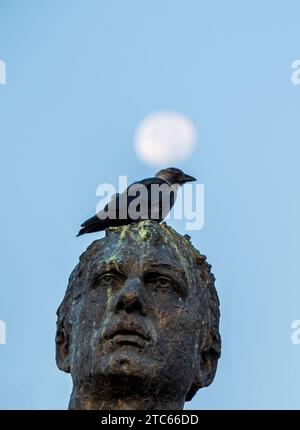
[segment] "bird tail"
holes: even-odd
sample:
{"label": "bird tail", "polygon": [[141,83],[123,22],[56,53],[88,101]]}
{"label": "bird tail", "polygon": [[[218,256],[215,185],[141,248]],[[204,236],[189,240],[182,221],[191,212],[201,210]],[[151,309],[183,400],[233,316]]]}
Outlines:
{"label": "bird tail", "polygon": [[96,216],[93,217],[85,221],[81,226],[82,227],[79,231],[76,237],[80,236],[87,233],[91,233],[105,230],[105,229],[108,225],[108,224],[107,220],[102,220],[100,219]]}

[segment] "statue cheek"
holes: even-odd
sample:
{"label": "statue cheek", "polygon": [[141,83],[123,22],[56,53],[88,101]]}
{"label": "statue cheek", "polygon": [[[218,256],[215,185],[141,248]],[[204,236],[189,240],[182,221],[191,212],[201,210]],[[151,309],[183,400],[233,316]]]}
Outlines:
{"label": "statue cheek", "polygon": [[108,301],[106,295],[100,292],[92,291],[86,297],[84,303],[82,303],[80,312],[79,323],[77,327],[78,332],[84,331],[85,335],[88,333],[92,333],[94,329],[101,330],[102,325],[105,320],[108,313]]}
{"label": "statue cheek", "polygon": [[172,307],[172,309],[159,309],[157,316],[157,324],[160,332],[162,336],[166,338],[168,343],[170,342],[172,343],[174,338],[182,337],[186,337],[186,332],[191,326],[191,318],[188,314],[186,308],[182,306]]}

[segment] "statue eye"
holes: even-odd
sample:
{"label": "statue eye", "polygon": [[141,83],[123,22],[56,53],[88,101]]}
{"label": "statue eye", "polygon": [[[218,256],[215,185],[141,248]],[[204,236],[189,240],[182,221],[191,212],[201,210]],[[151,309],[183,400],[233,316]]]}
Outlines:
{"label": "statue eye", "polygon": [[117,275],[119,274],[112,272],[107,272],[105,273],[104,273],[98,277],[97,278],[94,284],[94,287],[98,287],[100,286],[106,288],[114,287],[114,286],[118,285],[121,281],[120,276]]}
{"label": "statue eye", "polygon": [[172,284],[170,280],[166,278],[162,277],[161,277],[156,280],[156,285],[161,288],[168,288],[172,287]]}
{"label": "statue eye", "polygon": [[115,275],[111,274],[106,274],[102,275],[99,279],[100,283],[105,285],[110,286],[116,279]]}
{"label": "statue eye", "polygon": [[149,285],[150,284],[155,290],[163,292],[168,291],[173,289],[173,282],[168,278],[164,276],[158,275],[160,274],[148,274],[145,279],[145,283]]}

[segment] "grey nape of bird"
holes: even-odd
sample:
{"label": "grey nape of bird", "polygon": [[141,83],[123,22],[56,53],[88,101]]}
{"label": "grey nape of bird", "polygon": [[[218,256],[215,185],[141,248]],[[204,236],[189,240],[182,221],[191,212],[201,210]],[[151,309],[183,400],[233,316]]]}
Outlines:
{"label": "grey nape of bird", "polygon": [[[148,178],[135,182],[128,187],[123,193],[114,195],[109,203],[98,213],[81,224],[81,228],[77,236],[87,233],[102,231],[109,227],[116,227],[136,222],[142,219],[151,219],[160,222],[165,218],[175,203],[176,197],[176,183],[180,186],[188,182],[197,181],[194,177],[186,174],[179,169],[173,167],[160,170],[154,177]],[[137,199],[141,200],[139,188],[147,189],[147,201],[143,200],[147,208],[147,213],[138,218],[130,216],[128,209],[133,200]],[[162,192],[159,193],[159,198],[154,199],[151,193],[152,188],[151,186],[155,184],[159,186],[164,185],[164,190],[169,189],[167,205]],[[134,194],[129,192],[130,189],[136,191]],[[113,215],[110,218],[110,210]]]}

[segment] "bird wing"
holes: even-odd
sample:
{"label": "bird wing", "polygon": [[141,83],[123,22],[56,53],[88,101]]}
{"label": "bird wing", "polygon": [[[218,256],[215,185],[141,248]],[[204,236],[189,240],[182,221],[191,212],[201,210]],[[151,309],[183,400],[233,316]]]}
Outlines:
{"label": "bird wing", "polygon": [[117,193],[112,196],[110,201],[106,204],[104,208],[95,215],[92,217],[88,219],[81,224],[81,227],[90,227],[96,225],[98,225],[103,220],[107,218],[108,218],[108,214],[111,213],[112,215],[112,211],[115,206],[117,206],[117,203],[120,197],[120,193]]}
{"label": "bird wing", "polygon": [[[164,209],[165,205],[164,200],[161,195],[153,198],[153,192],[151,196],[151,185],[168,185],[164,180],[155,177],[151,177],[132,183],[122,194],[116,193],[101,211],[81,224],[81,227],[85,227],[89,228],[102,224],[104,220],[111,219],[125,219],[129,218],[134,219],[140,218],[145,219],[151,218],[156,219],[164,218],[173,205],[173,199],[170,206],[167,204],[168,209]],[[153,201],[150,200],[152,196]]]}
{"label": "bird wing", "polygon": [[151,177],[149,178],[148,178],[141,180],[135,182],[128,187],[127,190],[132,186],[136,184],[141,184],[145,186],[150,189],[152,184],[156,184],[160,185],[162,184],[166,184],[166,182],[160,178],[155,177]]}
{"label": "bird wing", "polygon": [[[137,195],[140,202],[140,218],[145,219],[151,219],[160,221],[165,218],[174,204],[176,197],[177,187],[174,188],[161,178],[151,177],[134,183],[128,187],[127,192],[130,190],[132,195],[131,200],[135,200],[137,196],[136,192],[141,191],[141,196]],[[130,196],[128,196],[128,206],[130,203]]]}

